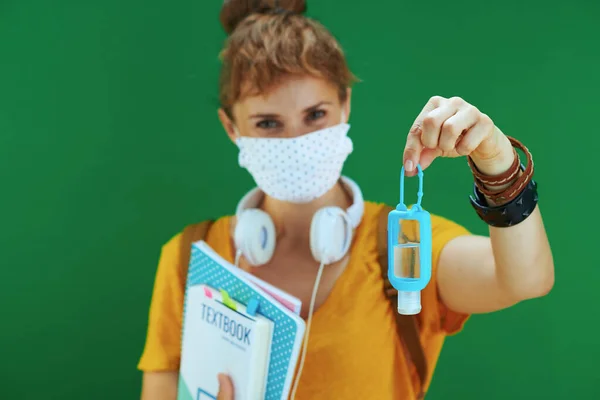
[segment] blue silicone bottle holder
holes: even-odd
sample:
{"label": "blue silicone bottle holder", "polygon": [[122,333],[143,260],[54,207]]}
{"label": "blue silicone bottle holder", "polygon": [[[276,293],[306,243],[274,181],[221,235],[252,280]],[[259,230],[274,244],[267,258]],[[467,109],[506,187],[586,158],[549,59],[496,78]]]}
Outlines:
{"label": "blue silicone bottle holder", "polygon": [[[405,171],[403,166],[400,173],[400,201],[395,210],[391,211],[388,216],[388,277],[393,287],[400,292],[414,292],[423,290],[431,280],[432,244],[431,217],[429,213],[421,207],[421,203],[423,195],[423,172],[421,166],[417,165],[418,172],[419,186],[417,194],[417,203],[408,208],[404,202],[404,179]],[[419,225],[419,236],[418,241],[420,264],[419,268],[420,272],[418,278],[399,277],[395,275],[395,263],[394,250],[395,246],[399,244],[398,240],[401,228],[400,221],[408,221],[411,220],[417,221]]]}

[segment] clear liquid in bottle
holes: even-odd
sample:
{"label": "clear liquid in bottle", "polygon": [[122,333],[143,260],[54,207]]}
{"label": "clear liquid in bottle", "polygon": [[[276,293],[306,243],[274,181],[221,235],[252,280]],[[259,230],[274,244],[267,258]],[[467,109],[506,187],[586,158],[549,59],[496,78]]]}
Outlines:
{"label": "clear liquid in bottle", "polygon": [[[410,241],[402,232],[400,228],[398,243],[394,245],[394,273],[396,277],[410,279],[420,279],[420,256],[419,258],[420,243],[416,241]],[[411,315],[418,314],[421,310],[421,300],[420,291],[398,291],[398,313],[405,315]]]}

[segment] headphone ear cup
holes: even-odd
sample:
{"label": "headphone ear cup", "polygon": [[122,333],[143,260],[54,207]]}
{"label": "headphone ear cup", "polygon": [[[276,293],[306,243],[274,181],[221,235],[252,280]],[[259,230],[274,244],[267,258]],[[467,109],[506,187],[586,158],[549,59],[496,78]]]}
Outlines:
{"label": "headphone ear cup", "polygon": [[261,210],[257,209],[247,209],[238,214],[234,235],[235,246],[252,266],[260,266],[266,264],[272,257],[274,252],[276,239],[275,228],[272,220],[268,214]]}
{"label": "headphone ear cup", "polygon": [[311,222],[310,239],[310,245],[313,258],[319,262],[329,264],[334,263],[342,259],[348,251],[352,240],[352,228],[348,216],[341,208],[335,207],[325,207],[316,212]]}

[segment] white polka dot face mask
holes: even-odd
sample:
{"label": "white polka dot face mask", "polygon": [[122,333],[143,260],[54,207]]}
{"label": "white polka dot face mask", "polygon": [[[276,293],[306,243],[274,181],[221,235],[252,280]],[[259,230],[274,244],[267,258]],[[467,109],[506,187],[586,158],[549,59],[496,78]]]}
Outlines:
{"label": "white polka dot face mask", "polygon": [[344,123],[294,138],[255,138],[238,136],[236,143],[239,148],[239,166],[246,168],[253,177],[258,187],[268,195],[278,200],[296,203],[307,203],[320,197],[333,187],[340,178],[343,165],[347,157],[353,150],[352,140],[347,136],[350,126]]}

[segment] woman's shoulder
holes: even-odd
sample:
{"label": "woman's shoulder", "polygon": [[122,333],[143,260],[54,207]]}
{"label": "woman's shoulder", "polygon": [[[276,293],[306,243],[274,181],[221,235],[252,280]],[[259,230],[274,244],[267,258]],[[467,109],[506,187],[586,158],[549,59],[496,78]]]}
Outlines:
{"label": "woman's shoulder", "polygon": [[176,253],[181,247],[184,241],[188,241],[192,242],[200,240],[204,241],[217,252],[223,247],[229,243],[230,235],[230,226],[233,216],[229,215],[225,215],[214,219],[208,219],[199,221],[185,225],[163,245],[163,252],[172,253]]}

